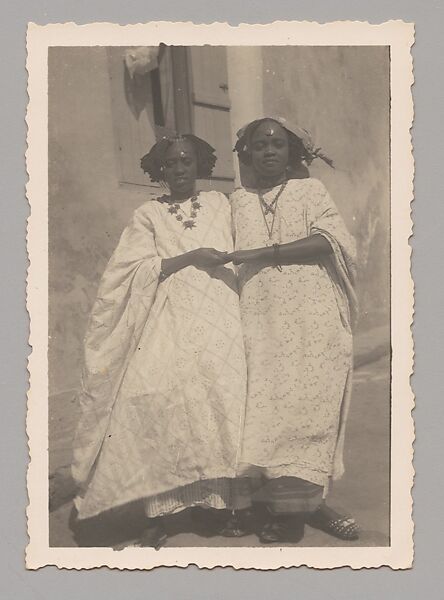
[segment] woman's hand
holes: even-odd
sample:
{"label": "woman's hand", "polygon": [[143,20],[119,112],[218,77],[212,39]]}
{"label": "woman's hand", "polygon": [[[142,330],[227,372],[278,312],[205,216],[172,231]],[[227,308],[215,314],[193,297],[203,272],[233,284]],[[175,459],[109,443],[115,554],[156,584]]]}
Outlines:
{"label": "woman's hand", "polygon": [[252,250],[238,250],[226,255],[228,260],[232,262],[235,265],[239,265],[248,262],[262,261],[266,256],[262,256],[260,250]]}
{"label": "woman's hand", "polygon": [[228,253],[219,251],[213,248],[198,248],[200,249],[193,250],[188,253],[189,260],[189,264],[194,266],[198,268],[211,268],[219,266],[224,264],[230,261]]}
{"label": "woman's hand", "polygon": [[212,248],[201,248],[190,251],[178,256],[165,259],[162,259],[161,266],[162,280],[179,271],[189,266],[193,266],[204,269],[217,267],[230,261],[227,252],[218,251]]}

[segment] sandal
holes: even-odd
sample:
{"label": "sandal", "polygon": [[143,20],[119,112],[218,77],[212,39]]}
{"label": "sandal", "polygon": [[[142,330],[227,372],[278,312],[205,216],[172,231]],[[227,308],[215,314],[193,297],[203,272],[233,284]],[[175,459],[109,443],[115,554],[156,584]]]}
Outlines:
{"label": "sandal", "polygon": [[259,535],[260,542],[265,544],[278,543],[291,543],[295,544],[301,541],[304,536],[304,521],[299,518],[277,517],[272,521],[266,523]]}
{"label": "sandal", "polygon": [[248,509],[242,509],[244,510],[234,511],[231,514],[219,530],[219,535],[226,537],[230,537],[235,538],[247,536],[253,533],[252,521],[253,515],[252,511]]}
{"label": "sandal", "polygon": [[138,547],[150,547],[154,548],[158,550],[164,545],[166,541],[168,536],[163,525],[159,524],[154,525],[145,529],[139,541],[136,545]]}
{"label": "sandal", "polygon": [[323,531],[339,539],[347,541],[354,541],[358,539],[360,530],[354,518],[345,516],[338,515],[336,518],[332,518],[325,514],[322,509],[318,509],[310,516],[307,522],[310,526]]}

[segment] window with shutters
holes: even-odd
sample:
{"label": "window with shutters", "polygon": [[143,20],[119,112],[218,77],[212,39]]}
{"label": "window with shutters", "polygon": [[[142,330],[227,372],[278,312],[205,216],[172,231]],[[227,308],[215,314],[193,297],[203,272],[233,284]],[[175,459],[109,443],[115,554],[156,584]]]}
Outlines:
{"label": "window with shutters", "polygon": [[[216,189],[226,192],[233,190],[234,175],[231,138],[226,51],[225,47],[172,47],[162,46],[158,48],[134,49],[127,47],[108,47],[111,98],[119,173],[119,181],[124,184],[145,186],[156,191],[160,185],[151,182],[140,168],[140,159],[157,139],[169,131],[174,130],[184,133],[191,132],[202,137],[215,147],[218,160],[211,180],[198,181],[198,189]],[[137,64],[137,56],[142,57]]]}

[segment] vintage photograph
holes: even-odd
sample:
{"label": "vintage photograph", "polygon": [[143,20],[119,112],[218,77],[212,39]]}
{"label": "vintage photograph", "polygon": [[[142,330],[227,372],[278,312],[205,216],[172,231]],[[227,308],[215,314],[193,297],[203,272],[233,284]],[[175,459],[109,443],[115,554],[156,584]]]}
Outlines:
{"label": "vintage photograph", "polygon": [[[408,515],[391,493],[394,483],[393,447],[400,444],[411,466],[411,422],[405,421],[404,435],[394,428],[395,407],[409,412],[409,400],[394,397],[393,270],[408,278],[408,261],[393,265],[393,100],[393,53],[390,43],[258,43],[193,44],[155,43],[116,36],[116,42],[52,43],[49,35],[46,49],[46,159],[36,168],[48,185],[38,204],[45,204],[47,284],[46,392],[35,400],[46,405],[47,473],[32,471],[32,433],[30,478],[46,489],[47,550],[89,553],[103,550],[122,557],[149,550],[151,559],[165,565],[176,550],[192,562],[192,551],[278,549],[300,552],[291,564],[309,564],[303,553],[327,549],[335,566],[347,563],[334,552],[376,549],[389,558],[394,536],[393,511]],[[399,496],[408,504],[411,482],[409,474]],[[408,220],[410,198],[405,197],[401,209]],[[411,521],[403,523],[411,538]]]}

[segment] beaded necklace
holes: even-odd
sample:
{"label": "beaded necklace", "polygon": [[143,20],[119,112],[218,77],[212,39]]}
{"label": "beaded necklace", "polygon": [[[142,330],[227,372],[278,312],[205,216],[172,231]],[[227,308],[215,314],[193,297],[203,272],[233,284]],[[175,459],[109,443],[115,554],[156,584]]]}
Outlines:
{"label": "beaded necklace", "polygon": [[201,208],[201,203],[198,201],[199,193],[194,195],[190,198],[191,206],[191,210],[189,215],[184,211],[180,203],[172,201],[171,198],[163,200],[165,202],[169,204],[168,212],[177,219],[176,220],[182,223],[184,229],[193,229],[196,225],[196,221],[198,212]]}
{"label": "beaded necklace", "polygon": [[[275,197],[271,202],[267,202],[264,197],[262,192],[258,190],[258,195],[263,218],[268,234],[269,239],[271,240],[273,232],[275,221],[277,205],[278,201],[286,186],[288,182],[286,179],[282,184]],[[271,226],[269,224],[267,220],[267,216],[270,212],[273,216]]]}

